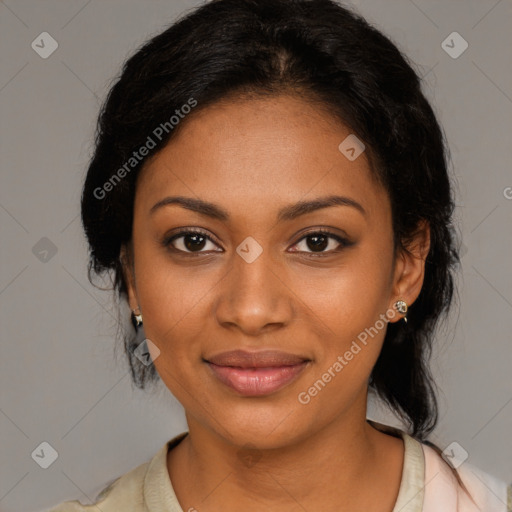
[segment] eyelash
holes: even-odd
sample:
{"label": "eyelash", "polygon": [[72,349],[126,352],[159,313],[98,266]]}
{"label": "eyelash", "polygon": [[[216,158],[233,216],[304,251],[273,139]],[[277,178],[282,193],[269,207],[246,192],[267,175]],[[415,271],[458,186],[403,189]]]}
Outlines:
{"label": "eyelash", "polygon": [[[189,252],[178,249],[171,246],[172,242],[185,235],[194,234],[202,236],[213,243],[218,245],[213,238],[201,229],[194,228],[192,229],[184,229],[170,236],[164,238],[161,245],[176,252],[184,254],[193,257],[199,256],[208,251]],[[327,230],[322,228],[319,228],[302,236],[294,245],[296,245],[306,238],[316,235],[324,235],[335,240],[340,244],[342,248],[351,246],[353,243],[346,239]],[[339,251],[341,249],[339,248],[333,250],[315,253],[316,252],[292,251],[301,254],[307,254],[311,257],[318,257],[327,256]]]}

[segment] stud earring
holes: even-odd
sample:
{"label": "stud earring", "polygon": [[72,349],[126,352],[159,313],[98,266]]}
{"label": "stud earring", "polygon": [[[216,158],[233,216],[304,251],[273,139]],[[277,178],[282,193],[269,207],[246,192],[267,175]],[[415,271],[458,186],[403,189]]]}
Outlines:
{"label": "stud earring", "polygon": [[143,324],[142,315],[138,306],[136,309],[132,310],[131,316],[132,322],[134,326],[136,329],[142,325]]}
{"label": "stud earring", "polygon": [[408,309],[408,307],[406,302],[402,300],[399,300],[395,302],[395,307],[399,313],[403,314],[404,316],[404,322],[407,323],[407,316],[406,316]]}

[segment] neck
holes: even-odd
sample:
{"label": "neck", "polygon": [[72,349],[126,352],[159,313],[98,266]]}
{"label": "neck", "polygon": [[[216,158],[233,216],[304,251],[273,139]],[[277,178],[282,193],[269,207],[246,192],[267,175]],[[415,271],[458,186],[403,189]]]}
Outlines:
{"label": "neck", "polygon": [[[379,432],[366,422],[366,403],[363,414],[353,415],[349,418],[340,416],[320,430],[274,448],[241,448],[188,416],[189,434],[168,456],[169,474],[179,500],[184,510],[194,507],[201,511],[246,509],[285,510],[314,509],[346,511],[368,507],[372,510],[391,510],[398,494],[403,462],[403,444],[401,440]],[[371,501],[376,494],[378,506]]]}

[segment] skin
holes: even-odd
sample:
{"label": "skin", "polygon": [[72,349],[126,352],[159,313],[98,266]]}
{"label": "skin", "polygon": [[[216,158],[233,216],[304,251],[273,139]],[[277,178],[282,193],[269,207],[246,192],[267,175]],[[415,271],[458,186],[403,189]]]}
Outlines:
{"label": "skin", "polygon": [[[281,95],[272,97],[230,98],[189,115],[168,145],[147,162],[137,181],[132,243],[121,250],[131,309],[141,309],[146,336],[161,350],[153,363],[165,384],[184,407],[190,434],[168,454],[167,468],[182,510],[217,511],[358,511],[391,512],[397,497],[401,478],[404,449],[402,440],[376,430],[366,422],[368,379],[383,344],[385,327],[307,404],[298,403],[299,392],[307,391],[350,346],[360,332],[371,326],[401,298],[411,307],[421,291],[429,245],[429,225],[423,224],[410,248],[393,258],[391,209],[387,192],[373,179],[365,152],[351,162],[337,148],[351,130],[317,106],[295,95]],[[269,396],[243,397],[217,380],[202,359],[220,352],[235,349],[276,349],[308,357],[312,361],[296,380]],[[331,206],[282,222],[275,221],[280,207],[334,194],[349,197],[364,206],[365,214],[350,206]],[[229,221],[218,220],[176,205],[167,205],[150,214],[151,206],[171,194],[197,198],[217,204],[229,213]],[[201,228],[214,240],[189,253],[183,235],[166,248],[161,241],[180,228]],[[316,250],[306,237],[322,227],[353,242],[346,247],[329,237],[327,247]],[[250,235],[264,250],[256,260],[248,264],[235,250]],[[390,321],[403,321],[399,312]]]}

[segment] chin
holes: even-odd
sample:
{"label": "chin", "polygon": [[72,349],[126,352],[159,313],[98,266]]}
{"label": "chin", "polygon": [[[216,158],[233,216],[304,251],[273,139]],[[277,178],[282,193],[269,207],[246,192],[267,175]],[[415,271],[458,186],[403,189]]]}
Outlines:
{"label": "chin", "polygon": [[216,431],[218,435],[237,446],[250,445],[259,449],[274,449],[288,445],[307,436],[308,426],[298,422],[297,414],[301,411],[296,408],[293,414],[293,408],[287,409],[277,405],[272,408],[265,407],[255,410],[255,408],[245,407],[236,414],[236,408],[230,408],[232,414],[227,417],[217,418],[216,423],[210,424],[210,428]]}

